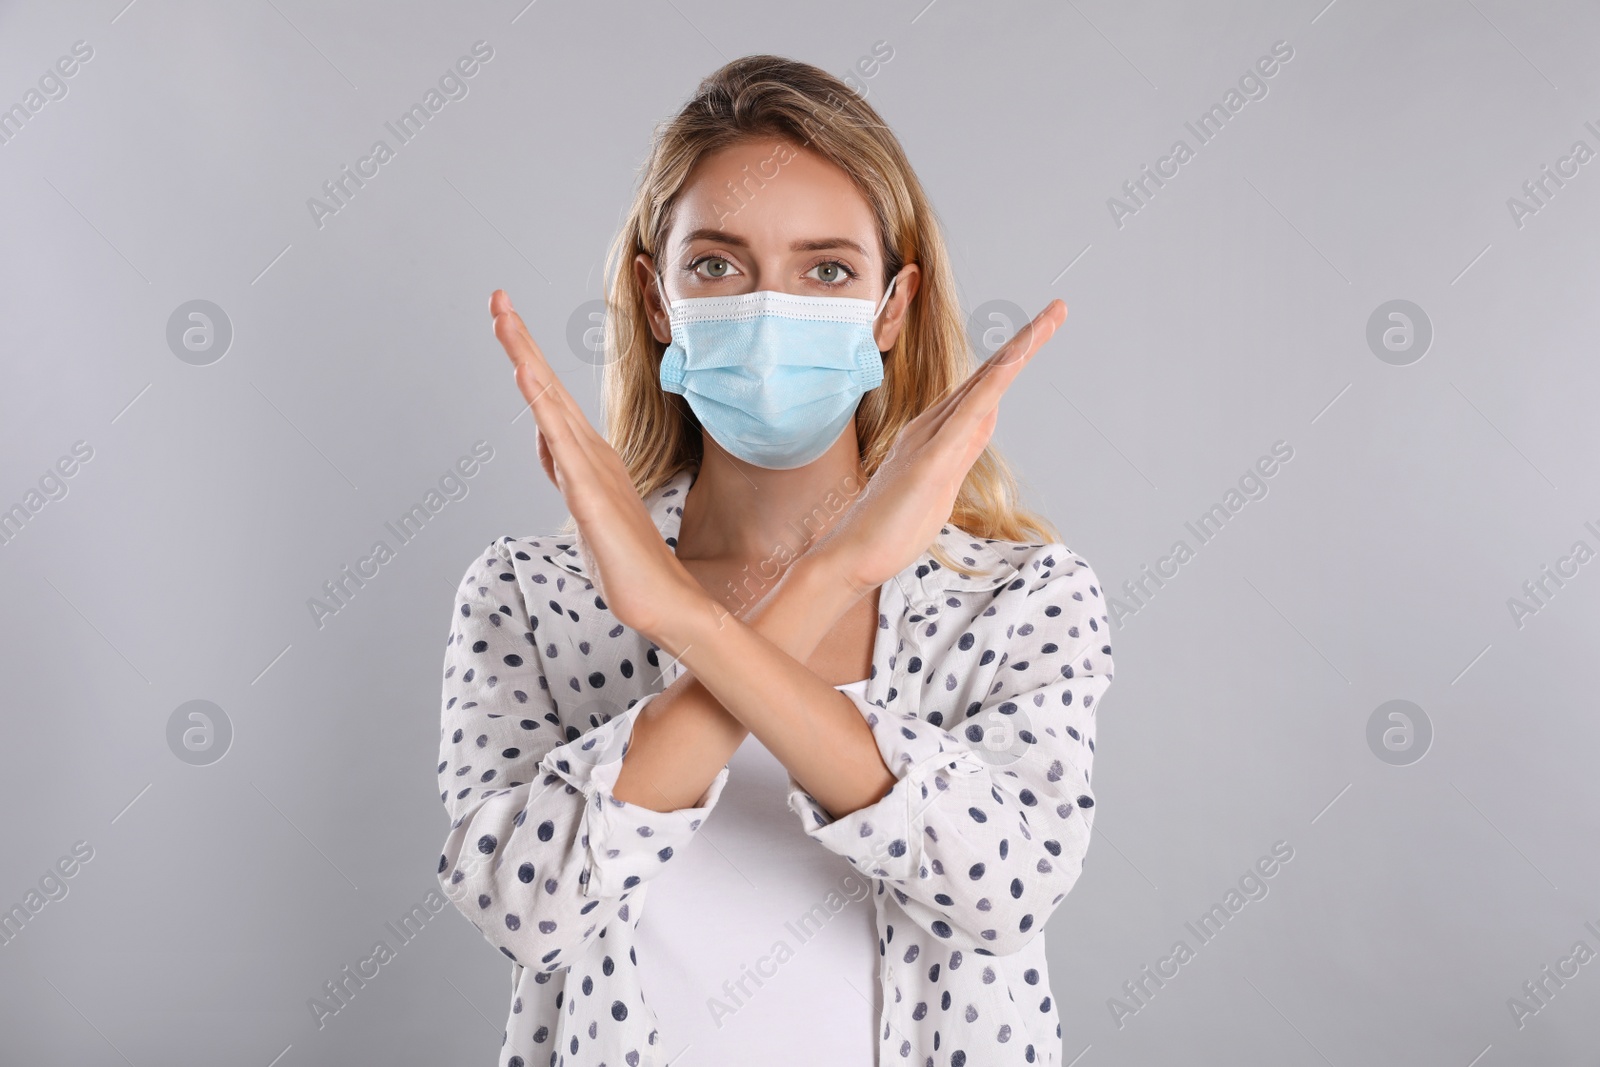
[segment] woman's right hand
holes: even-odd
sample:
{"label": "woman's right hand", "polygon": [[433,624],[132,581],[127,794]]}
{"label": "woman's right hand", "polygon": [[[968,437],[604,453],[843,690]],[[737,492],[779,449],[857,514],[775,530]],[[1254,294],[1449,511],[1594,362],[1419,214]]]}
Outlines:
{"label": "woman's right hand", "polygon": [[503,290],[493,292],[489,307],[495,334],[515,368],[515,380],[536,422],[538,456],[545,473],[561,493],[578,527],[580,553],[585,559],[591,580],[616,618],[676,654],[678,649],[668,647],[664,629],[710,598],[662,538],[618,453],[595,428],[552,369]]}
{"label": "woman's right hand", "polygon": [[949,518],[968,471],[992,438],[1001,398],[1020,372],[1067,317],[1066,305],[1057,298],[974,371],[966,380],[903,427],[885,459],[854,506],[806,554],[846,583],[860,596],[891,579],[927,550]]}

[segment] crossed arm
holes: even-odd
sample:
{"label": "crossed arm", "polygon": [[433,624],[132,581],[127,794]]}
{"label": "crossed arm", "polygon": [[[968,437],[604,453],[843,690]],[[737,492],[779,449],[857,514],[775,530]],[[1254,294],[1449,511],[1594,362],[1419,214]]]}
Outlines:
{"label": "crossed arm", "polygon": [[699,585],[663,543],[616,451],[597,433],[552,370],[502,290],[489,303],[497,335],[514,365],[516,381],[536,418],[541,464],[567,500],[606,603],[619,620],[650,637],[689,672],[638,712],[613,795],[654,811],[679,810],[702,798],[747,733],[753,733],[827,813],[842,816],[881,799],[896,783],[855,703],[804,666],[823,637],[857,598],[893,578],[932,541],[947,518],[969,470],[992,436],[1001,395],[1065,317],[1065,306],[1055,300],[968,378],[901,428],[892,448],[849,513],[789,567],[773,592],[743,619],[731,615]]}
{"label": "crossed arm", "polygon": [[860,596],[819,557],[802,554],[768,593],[741,617],[728,614],[708,595],[682,615],[684,622],[663,635],[663,650],[683,663],[687,672],[639,713],[614,791],[616,797],[660,812],[694,806],[749,732],[753,734],[835,818],[877,802],[897,781],[883,760],[872,732],[851,700],[805,666],[817,645]]}

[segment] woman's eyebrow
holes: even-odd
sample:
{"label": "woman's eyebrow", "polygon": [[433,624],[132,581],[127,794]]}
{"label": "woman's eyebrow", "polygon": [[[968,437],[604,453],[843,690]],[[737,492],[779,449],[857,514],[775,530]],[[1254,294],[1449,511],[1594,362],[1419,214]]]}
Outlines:
{"label": "woman's eyebrow", "polygon": [[840,237],[795,241],[790,244],[791,251],[814,251],[844,248],[852,250],[862,257],[867,259],[868,253],[859,243],[851,239]]}
{"label": "woman's eyebrow", "polygon": [[740,236],[713,228],[702,227],[687,232],[682,238],[680,243],[685,246],[697,240],[706,240],[743,248],[749,248],[749,242]]}
{"label": "woman's eyebrow", "polygon": [[[846,248],[867,259],[868,254],[861,244],[852,239],[841,237],[831,237],[793,241],[789,250],[798,252],[826,250],[838,248]],[[682,243],[686,245],[697,240],[706,240],[746,249],[749,249],[749,242],[740,236],[713,228],[702,227],[690,231],[683,236]]]}

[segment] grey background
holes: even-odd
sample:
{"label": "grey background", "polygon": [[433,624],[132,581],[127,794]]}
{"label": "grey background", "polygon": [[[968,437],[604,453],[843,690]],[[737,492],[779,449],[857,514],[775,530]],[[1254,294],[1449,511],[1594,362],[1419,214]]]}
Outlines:
{"label": "grey background", "polygon": [[[1600,150],[1593,4],[1489,0],[985,5],[481,2],[451,5],[109,2],[0,8],[0,107],[16,102],[79,39],[95,54],[1,151],[0,508],[11,508],[80,439],[94,455],[0,552],[5,677],[0,902],[9,908],[79,839],[95,854],[0,954],[0,1061],[33,1064],[493,1064],[508,1000],[508,966],[452,908],[440,914],[321,1030],[305,1003],[428,893],[446,825],[434,782],[440,668],[454,582],[496,535],[548,532],[564,516],[485,312],[489,292],[506,287],[594,419],[598,371],[564,342],[574,314],[600,295],[602,261],[656,124],[725,59],[772,50],[845,74],[881,39],[894,54],[864,86],[905,145],[945,224],[967,308],[1005,299],[1032,313],[1059,295],[1071,316],[1004,403],[996,438],[1040,508],[1117,594],[1282,439],[1294,458],[1116,632],[1117,676],[1100,717],[1096,838],[1080,881],[1047,930],[1067,1063],[1592,1064],[1600,1041],[1600,963],[1588,963],[1519,1029],[1506,1002],[1600,927],[1593,680],[1600,563],[1589,562],[1519,627],[1506,603],[1600,523],[1594,352],[1600,162],[1590,162],[1519,228],[1506,203],[1580,139]],[[481,38],[495,57],[320,230],[305,204]],[[320,629],[306,604],[482,438],[496,457]],[[1280,39],[1295,52],[1225,129],[1120,228],[1106,205]],[[168,316],[195,298],[224,308],[235,336],[222,360],[193,367],[167,347]],[[1367,346],[1368,316],[1394,298],[1416,302],[1436,333],[1421,361],[1391,366]],[[168,718],[202,698],[223,708],[234,734],[223,760],[194,767],[168,750]],[[1424,759],[1395,767],[1368,746],[1368,718],[1389,699],[1414,701],[1434,731]],[[1185,930],[1280,840],[1294,856],[1209,944]],[[1183,938],[1196,956],[1119,1027],[1107,1003]]]}

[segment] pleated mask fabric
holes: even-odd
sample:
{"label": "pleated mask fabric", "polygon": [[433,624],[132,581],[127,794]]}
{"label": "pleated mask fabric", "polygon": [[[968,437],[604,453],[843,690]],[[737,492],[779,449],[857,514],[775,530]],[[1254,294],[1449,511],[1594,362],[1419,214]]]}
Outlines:
{"label": "pleated mask fabric", "polygon": [[895,276],[879,303],[860,298],[801,295],[765,290],[729,296],[687,298],[668,303],[672,339],[662,358],[659,378],[663,390],[683,395],[704,429],[728,452],[750,464],[770,469],[794,469],[816,460],[835,442],[853,416],[862,395],[883,381],[883,363],[871,328],[898,281]]}

